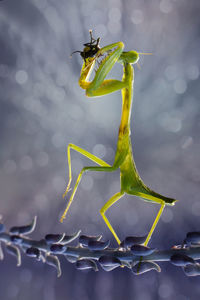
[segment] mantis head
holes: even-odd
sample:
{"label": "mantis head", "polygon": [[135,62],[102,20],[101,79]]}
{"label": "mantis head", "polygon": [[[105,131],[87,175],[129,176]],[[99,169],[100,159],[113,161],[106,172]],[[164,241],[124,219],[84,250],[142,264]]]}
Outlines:
{"label": "mantis head", "polygon": [[127,52],[122,52],[121,56],[119,58],[119,62],[122,63],[127,63],[134,64],[138,63],[139,57],[139,53],[136,51],[131,51]]}

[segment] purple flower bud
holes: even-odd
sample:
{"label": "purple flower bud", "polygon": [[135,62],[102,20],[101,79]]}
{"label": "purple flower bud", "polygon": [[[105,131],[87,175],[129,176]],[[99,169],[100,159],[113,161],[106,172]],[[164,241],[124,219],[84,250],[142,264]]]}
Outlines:
{"label": "purple flower bud", "polygon": [[39,259],[40,257],[40,250],[39,249],[34,247],[31,247],[26,250],[26,254],[30,257],[31,257]]}
{"label": "purple flower bud", "polygon": [[139,256],[146,256],[152,254],[155,250],[156,249],[152,249],[148,247],[141,245],[134,245],[131,247],[131,251],[134,255]]}
{"label": "purple flower bud", "polygon": [[106,271],[111,271],[116,268],[120,266],[121,266],[121,261],[117,258],[112,256],[104,255],[99,258],[99,262],[102,268]]}
{"label": "purple flower bud", "polygon": [[47,234],[45,237],[46,242],[49,244],[54,243],[52,244],[56,243],[60,243],[63,239],[65,235],[66,234]]}
{"label": "purple flower bud", "polygon": [[105,242],[99,241],[91,240],[88,242],[88,246],[89,250],[95,251],[99,250],[103,250],[107,248],[109,246],[110,242],[109,240]]}
{"label": "purple flower bud", "polygon": [[50,250],[55,254],[61,254],[66,250],[66,246],[65,246],[61,244],[53,244],[50,246]]}
{"label": "purple flower bud", "polygon": [[81,235],[79,238],[79,243],[83,246],[88,247],[88,242],[92,240],[99,241],[102,237],[101,235],[97,236],[91,236]]}
{"label": "purple flower bud", "polygon": [[86,270],[93,269],[94,271],[98,271],[98,268],[95,261],[87,259],[80,259],[76,261],[76,268],[79,270]]}
{"label": "purple flower bud", "polygon": [[176,266],[181,266],[181,267],[185,266],[189,264],[194,264],[195,262],[192,258],[188,256],[183,254],[177,254],[179,253],[172,255],[170,259],[171,263]]}
{"label": "purple flower bud", "polygon": [[125,248],[128,248],[135,244],[140,244],[144,243],[147,237],[147,235],[145,236],[140,236],[142,237],[136,236],[130,236],[126,237],[124,241],[123,242]]}
{"label": "purple flower bud", "polygon": [[24,235],[29,234],[35,229],[37,217],[35,216],[31,223],[29,225],[21,226],[16,226],[11,228],[10,231],[11,234],[16,234],[14,235],[22,234]]}
{"label": "purple flower bud", "polygon": [[132,267],[132,271],[135,275],[139,275],[147,272],[152,270],[156,270],[157,272],[161,272],[160,266],[154,262],[144,261],[138,263]]}

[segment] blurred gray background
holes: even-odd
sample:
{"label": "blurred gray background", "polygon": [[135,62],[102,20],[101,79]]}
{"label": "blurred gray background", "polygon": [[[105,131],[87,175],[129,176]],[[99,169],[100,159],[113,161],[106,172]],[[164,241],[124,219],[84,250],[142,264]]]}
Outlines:
{"label": "blurred gray background", "polygon": [[[63,225],[58,222],[66,203],[62,198],[68,179],[67,154],[67,143],[73,143],[95,154],[111,164],[114,159],[118,130],[121,114],[121,92],[97,98],[86,98],[78,83],[82,60],[78,53],[69,59],[70,52],[83,49],[83,43],[89,42],[89,29],[93,29],[95,38],[101,37],[101,46],[120,41],[125,42],[125,50],[136,50],[140,52],[152,52],[153,56],[140,56],[140,69],[135,66],[134,100],[131,125],[134,156],[138,170],[145,183],[157,192],[180,200],[174,207],[166,208],[149,245],[163,249],[181,243],[188,231],[200,230],[200,203],[199,198],[200,166],[199,152],[200,146],[199,132],[200,128],[199,77],[200,67],[200,2],[196,0],[100,0],[29,0],[5,0],[0,2],[0,187],[1,194],[0,212],[7,227],[29,223],[34,215],[38,215],[38,224],[35,232],[32,236],[39,239],[48,233],[66,232],[70,234],[80,229],[86,234],[103,234],[104,239],[110,239],[116,247],[115,242],[99,214],[99,210],[110,197],[120,189],[119,180],[119,173],[87,173],[83,178],[68,216]],[[21,268],[16,268],[14,258],[6,255],[4,261],[0,262],[0,299],[54,300],[59,299],[104,299],[108,300],[129,299],[145,300],[164,299],[190,300],[200,298],[199,278],[187,278],[181,270],[167,263],[161,264],[162,274],[151,272],[139,277],[132,275],[128,269],[122,269],[107,273],[101,270],[97,273],[81,273],[65,260],[61,260],[63,275],[57,280],[55,270],[48,266],[24,256]],[[142,235],[147,233],[151,226],[158,210],[158,206],[146,203],[135,197],[126,196],[106,213],[121,239],[128,235]],[[73,184],[82,167],[93,163],[73,151],[72,156]],[[110,73],[110,78],[121,78],[123,68],[119,64]]]}

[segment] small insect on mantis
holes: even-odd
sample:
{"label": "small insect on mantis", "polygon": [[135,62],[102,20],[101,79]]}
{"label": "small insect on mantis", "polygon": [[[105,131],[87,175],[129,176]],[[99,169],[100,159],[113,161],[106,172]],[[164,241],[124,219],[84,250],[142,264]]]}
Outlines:
{"label": "small insect on mantis", "polygon": [[[155,192],[145,185],[139,175],[134,161],[130,136],[130,121],[132,102],[133,91],[134,73],[132,65],[137,63],[139,59],[139,53],[135,51],[123,52],[124,45],[121,41],[101,48],[99,46],[100,37],[96,41],[92,36],[92,31],[90,31],[91,43],[84,44],[84,51],[74,51],[80,53],[83,59],[83,64],[79,80],[80,87],[86,90],[86,96],[93,97],[102,96],[120,90],[122,91],[122,112],[119,130],[117,146],[114,162],[112,166],[89,152],[73,144],[68,144],[69,181],[63,197],[65,197],[69,191],[72,178],[71,165],[71,157],[70,150],[72,149],[80,153],[99,165],[95,166],[84,167],[79,174],[70,198],[65,210],[60,221],[63,222],[75,195],[79,183],[84,172],[89,171],[95,171],[112,172],[120,168],[121,190],[111,197],[100,210],[103,219],[119,245],[120,240],[105,214],[107,210],[125,194],[128,194],[140,197],[142,200],[160,204],[161,206],[153,224],[144,243],[146,247],[166,205],[174,205],[176,199],[168,198]],[[121,81],[112,79],[107,81],[105,78],[116,62],[123,64],[123,76]],[[89,78],[96,61],[99,63],[93,81],[89,81]]]}

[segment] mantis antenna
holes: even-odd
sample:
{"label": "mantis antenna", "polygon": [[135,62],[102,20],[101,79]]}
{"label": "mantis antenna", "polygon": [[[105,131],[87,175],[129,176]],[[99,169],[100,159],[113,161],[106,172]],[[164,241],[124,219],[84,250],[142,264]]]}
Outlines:
{"label": "mantis antenna", "polygon": [[[71,161],[71,148],[100,166],[88,166],[83,168],[79,174],[69,200],[60,221],[63,222],[75,195],[83,174],[88,171],[112,172],[120,168],[120,187],[118,192],[110,198],[100,210],[100,214],[119,245],[120,240],[113,227],[106,216],[106,212],[111,206],[122,198],[126,194],[137,196],[142,200],[154,203],[159,204],[160,208],[151,228],[144,243],[146,247],[166,205],[174,206],[176,199],[166,197],[152,190],[144,184],[137,171],[133,155],[131,140],[130,120],[132,109],[132,100],[134,77],[134,72],[133,65],[138,63],[139,55],[151,55],[151,53],[139,53],[135,51],[123,52],[124,44],[121,42],[114,43],[101,48],[99,46],[100,37],[97,40],[92,37],[92,33],[90,30],[90,35],[91,41],[85,45],[83,51],[78,51],[83,59],[83,64],[79,80],[80,87],[84,89],[88,97],[97,97],[122,90],[122,111],[117,144],[114,162],[110,165],[101,159],[85,150],[73,144],[69,144],[67,149],[69,172],[69,180],[64,196],[65,198],[70,188],[72,178]],[[123,76],[121,81],[113,79],[105,79],[107,75],[117,62],[123,64]],[[93,80],[89,82],[89,77],[94,66],[95,60],[101,56],[103,57],[97,69]]]}

